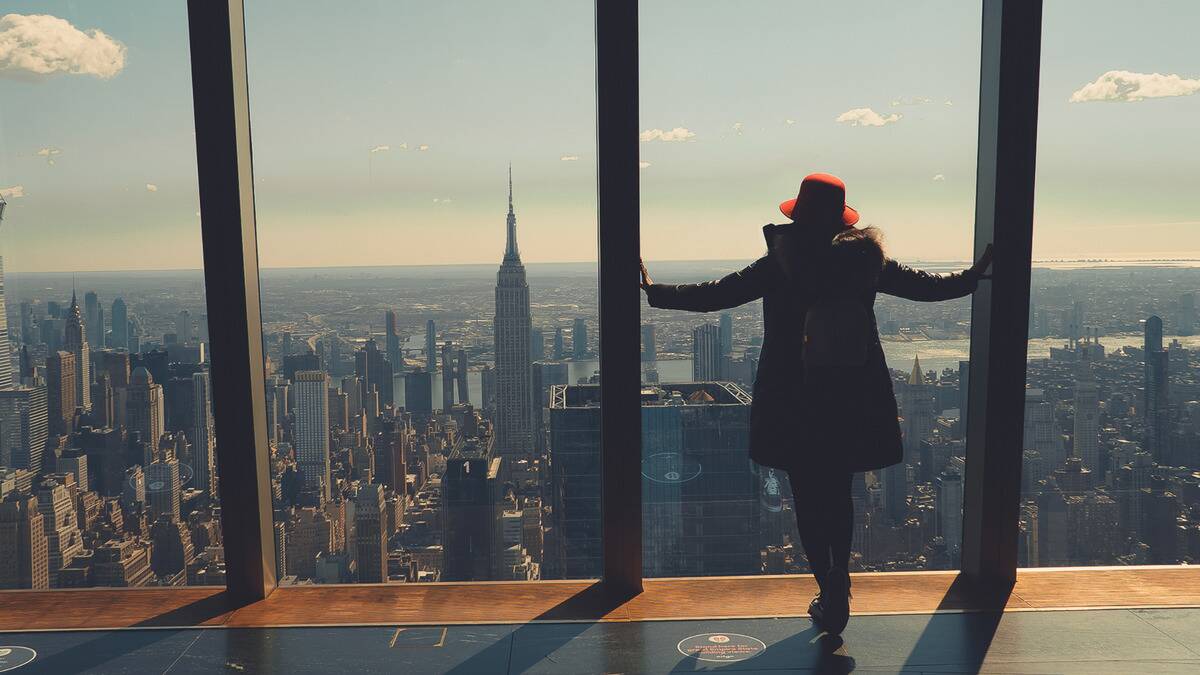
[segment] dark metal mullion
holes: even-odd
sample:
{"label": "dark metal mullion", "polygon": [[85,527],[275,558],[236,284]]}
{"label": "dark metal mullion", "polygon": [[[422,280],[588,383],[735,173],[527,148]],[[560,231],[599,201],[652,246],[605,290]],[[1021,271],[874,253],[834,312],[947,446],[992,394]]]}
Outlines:
{"label": "dark metal mullion", "polygon": [[596,0],[596,52],[599,260],[599,286],[602,479],[601,509],[604,582],[623,593],[640,591],[642,581],[640,367],[640,290],[637,284],[639,256],[638,54],[638,0]]}
{"label": "dark metal mullion", "polygon": [[212,355],[211,379],[227,585],[227,593],[235,603],[249,603],[269,596],[276,584],[267,433],[256,232],[252,183],[249,107],[242,0],[188,0],[188,11],[206,297]]}
{"label": "dark metal mullion", "polygon": [[995,253],[993,280],[983,281],[973,298],[972,313],[962,571],[979,581],[1006,582],[1015,580],[1016,571],[1031,268],[1042,4],[1042,0],[983,0],[983,12],[975,243],[977,256],[989,242]]}

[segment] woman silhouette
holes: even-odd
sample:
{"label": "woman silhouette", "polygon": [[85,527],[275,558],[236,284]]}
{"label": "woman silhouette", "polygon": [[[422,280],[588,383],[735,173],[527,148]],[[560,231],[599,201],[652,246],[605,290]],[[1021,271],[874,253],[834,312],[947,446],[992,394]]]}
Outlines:
{"label": "woman silhouette", "polygon": [[850,578],[847,571],[853,527],[852,474],[882,468],[902,461],[901,435],[891,378],[878,335],[872,306],[877,292],[918,301],[938,301],[966,296],[973,292],[991,261],[991,245],[970,269],[950,275],[932,275],[885,258],[875,229],[855,229],[860,215],[845,203],[844,182],[828,174],[813,174],[803,179],[797,198],[779,205],[791,223],[763,227],[768,253],[743,269],[713,282],[675,285],[653,283],[643,263],[640,280],[651,307],[706,312],[731,308],[763,298],[764,335],[751,406],[750,458],[759,464],[788,472],[800,538],[820,590],[808,609],[817,625],[834,635],[843,632],[849,617]]}

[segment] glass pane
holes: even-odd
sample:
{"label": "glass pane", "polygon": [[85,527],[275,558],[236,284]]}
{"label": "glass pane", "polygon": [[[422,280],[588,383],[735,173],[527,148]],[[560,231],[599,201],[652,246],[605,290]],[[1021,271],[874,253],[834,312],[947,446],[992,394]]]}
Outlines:
{"label": "glass pane", "polygon": [[1200,142],[1193,130],[1200,103],[1199,50],[1189,30],[1200,16],[1196,3],[1176,0],[1095,10],[1092,2],[1060,0],[1045,5],[1039,109],[1036,211],[1024,442],[1020,563],[1027,566],[1174,564],[1200,561],[1200,418],[1195,293],[1199,286],[1200,204],[1192,179],[1199,167]]}
{"label": "glass pane", "polygon": [[0,216],[7,287],[0,286],[0,555],[0,588],[223,585],[225,576],[212,407],[192,110],[186,3],[143,1],[112,7],[74,2],[9,3],[0,25],[0,183]]}
{"label": "glass pane", "polygon": [[[958,271],[969,265],[973,233],[981,4],[958,2],[836,4],[773,2],[708,4],[655,0],[640,4],[642,249],[654,282],[673,284],[717,279],[739,270],[764,254],[763,223],[790,223],[776,205],[796,195],[807,173],[829,172],[846,181],[848,200],[866,224],[882,228],[886,256],[932,272]],[[949,569],[960,562],[964,457],[963,396],[969,349],[969,298],[922,304],[880,293],[873,307],[904,430],[903,462],[835,480],[812,467],[841,452],[855,419],[799,424],[802,328],[778,328],[764,342],[764,292],[777,313],[766,322],[787,324],[787,298],[776,289],[780,273],[771,260],[727,284],[737,289],[724,298],[699,290],[705,315],[648,307],[643,308],[644,571],[649,576],[808,572],[796,512],[806,518],[829,503],[853,503],[850,571]],[[773,446],[806,460],[792,472],[750,462],[751,407],[773,441],[753,441],[755,456]],[[864,405],[852,386],[844,406],[868,413],[890,406],[890,391],[881,404]]]}
{"label": "glass pane", "polygon": [[280,583],[467,581],[595,577],[600,573],[598,409],[593,403],[581,418],[562,418],[551,397],[551,387],[590,378],[597,370],[597,342],[593,3],[395,2],[347,13],[330,13],[327,3],[273,1],[247,5],[247,35],[265,342]]}

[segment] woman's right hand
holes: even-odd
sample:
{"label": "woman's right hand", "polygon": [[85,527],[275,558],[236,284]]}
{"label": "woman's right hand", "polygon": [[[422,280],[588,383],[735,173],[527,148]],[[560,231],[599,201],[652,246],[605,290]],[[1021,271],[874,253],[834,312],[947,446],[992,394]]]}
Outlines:
{"label": "woman's right hand", "polygon": [[641,283],[640,284],[642,289],[647,289],[654,284],[643,261],[639,257]]}

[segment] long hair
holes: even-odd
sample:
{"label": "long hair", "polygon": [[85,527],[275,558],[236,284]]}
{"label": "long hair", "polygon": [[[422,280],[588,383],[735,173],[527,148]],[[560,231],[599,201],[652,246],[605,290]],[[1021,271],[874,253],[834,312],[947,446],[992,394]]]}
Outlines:
{"label": "long hair", "polygon": [[875,227],[851,228],[839,233],[832,239],[825,261],[823,278],[825,295],[837,297],[851,297],[874,291],[885,262],[881,231]]}

